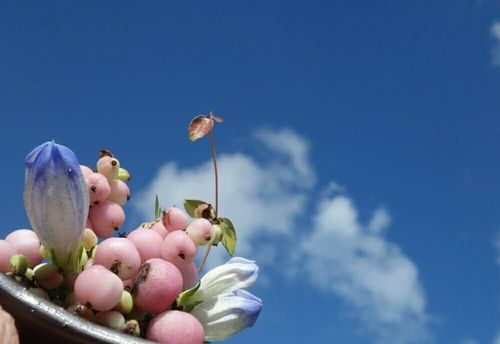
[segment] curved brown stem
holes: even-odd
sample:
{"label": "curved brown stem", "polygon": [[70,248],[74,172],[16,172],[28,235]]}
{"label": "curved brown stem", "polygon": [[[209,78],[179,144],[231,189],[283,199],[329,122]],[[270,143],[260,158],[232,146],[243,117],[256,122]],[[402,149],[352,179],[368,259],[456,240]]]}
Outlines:
{"label": "curved brown stem", "polygon": [[213,134],[213,129],[212,131],[211,129],[209,134],[210,140],[211,150],[214,168],[215,188],[215,217],[217,217],[219,205],[218,194],[219,185],[218,184],[218,174],[217,161],[216,152]]}
{"label": "curved brown stem", "polygon": [[[218,189],[219,191],[218,174],[217,161],[215,145],[213,134],[213,130],[210,130],[209,135],[214,169],[215,187],[215,217],[218,217],[219,200]],[[198,274],[202,270],[206,262],[212,246],[209,242],[207,248],[198,268]]]}
{"label": "curved brown stem", "polygon": [[198,274],[200,273],[204,266],[207,260],[209,254],[211,250],[212,245],[209,243],[208,242],[207,248],[198,268]]}

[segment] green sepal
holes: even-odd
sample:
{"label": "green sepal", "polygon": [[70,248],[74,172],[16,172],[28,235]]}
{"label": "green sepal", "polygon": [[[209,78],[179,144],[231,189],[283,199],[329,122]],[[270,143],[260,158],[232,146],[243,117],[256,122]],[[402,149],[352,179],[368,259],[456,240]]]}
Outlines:
{"label": "green sepal", "polygon": [[84,248],[82,243],[77,250],[72,252],[68,253],[68,257],[64,258],[64,262],[59,259],[62,257],[57,257],[54,249],[50,249],[50,259],[51,263],[61,269],[65,275],[72,272],[79,272],[81,269],[80,263],[82,255]]}
{"label": "green sepal", "polygon": [[209,203],[204,201],[198,200],[184,200],[184,207],[186,211],[192,218],[196,218],[195,211],[197,207],[201,204],[207,204]]}
{"label": "green sepal", "polygon": [[191,288],[186,290],[179,295],[176,301],[177,306],[183,309],[184,311],[188,312],[193,309],[196,305],[200,303],[201,301],[194,302],[190,302],[189,300],[192,295],[200,288],[201,284],[200,280],[195,286]]}
{"label": "green sepal", "polygon": [[231,221],[227,218],[220,218],[220,222],[219,226],[221,227],[222,231],[222,243],[226,250],[230,256],[233,256],[236,246],[237,241],[236,232],[234,227]]}
{"label": "green sepal", "polygon": [[82,243],[77,251],[76,257],[75,255],[72,260],[73,265],[72,268],[74,272],[78,272],[81,270],[82,266],[81,262],[84,248],[83,244]]}
{"label": "green sepal", "polygon": [[55,253],[55,250],[54,249],[50,249],[50,260],[55,266],[60,267],[60,265]]}

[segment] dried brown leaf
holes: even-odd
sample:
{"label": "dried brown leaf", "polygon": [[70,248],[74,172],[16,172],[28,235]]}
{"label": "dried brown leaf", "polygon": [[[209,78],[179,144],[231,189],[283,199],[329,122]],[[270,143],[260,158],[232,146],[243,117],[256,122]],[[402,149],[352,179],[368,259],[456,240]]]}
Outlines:
{"label": "dried brown leaf", "polygon": [[195,141],[203,137],[208,134],[214,125],[214,121],[210,118],[204,115],[199,115],[192,120],[189,126],[188,132],[190,141]]}

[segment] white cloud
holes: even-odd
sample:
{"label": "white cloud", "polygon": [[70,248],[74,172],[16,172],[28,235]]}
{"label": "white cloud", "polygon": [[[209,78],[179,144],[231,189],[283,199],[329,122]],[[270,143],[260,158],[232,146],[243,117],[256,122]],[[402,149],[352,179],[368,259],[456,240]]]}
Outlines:
{"label": "white cloud", "polygon": [[305,266],[311,277],[313,284],[323,289],[334,293],[359,310],[360,317],[367,327],[379,333],[380,342],[421,343],[429,339],[426,327],[427,320],[426,301],[423,289],[419,281],[417,267],[395,244],[390,242],[382,236],[380,230],[390,223],[390,217],[386,210],[376,210],[368,226],[364,226],[358,219],[358,212],[351,199],[344,195],[322,199],[313,221],[314,231],[303,241],[302,250],[305,256]]}
{"label": "white cloud", "polygon": [[290,129],[285,129],[278,131],[272,131],[268,129],[262,129],[255,133],[256,138],[266,145],[268,149],[273,150],[278,153],[281,153],[283,157],[289,159],[289,163],[286,165],[282,166],[282,173],[286,170],[293,166],[291,176],[301,178],[301,184],[309,187],[314,185],[315,181],[315,174],[311,165],[309,162],[309,152],[310,146],[309,142],[298,135]]}
{"label": "white cloud", "polygon": [[[248,155],[237,153],[220,155],[218,160],[220,185],[220,215],[230,217],[237,231],[238,239],[236,254],[251,257],[257,252],[251,239],[259,236],[290,235],[293,231],[298,218],[303,212],[306,202],[306,195],[314,180],[314,174],[308,159],[308,142],[289,129],[278,131],[263,130],[256,133],[257,143],[263,145],[267,152],[265,161],[258,161]],[[157,193],[164,208],[172,205],[181,206],[184,199],[200,199],[214,203],[214,194],[212,162],[209,161],[198,166],[188,169],[183,169],[171,162],[164,164],[148,187],[138,195],[135,205],[145,218],[151,214],[152,203]],[[222,246],[211,255],[209,261],[210,265],[218,264],[225,259]],[[276,254],[275,250],[267,249],[268,255],[260,254],[260,263],[272,262]]]}
{"label": "white cloud", "polygon": [[470,339],[465,339],[461,341],[460,344],[479,344],[476,340]]}
{"label": "white cloud", "polygon": [[496,21],[498,22],[493,23],[492,28],[491,26],[490,32],[495,41],[494,45],[492,49],[492,54],[493,64],[499,66],[500,66],[500,21]]}
{"label": "white cloud", "polygon": [[367,227],[367,229],[371,232],[375,234],[379,234],[387,228],[391,223],[391,218],[388,212],[385,208],[380,208],[376,210],[375,210],[371,219]]}
{"label": "white cloud", "polygon": [[495,338],[493,344],[500,344],[500,332],[499,332],[496,338],[496,340]]}
{"label": "white cloud", "polygon": [[[290,129],[277,131],[262,130],[255,133],[256,143],[266,150],[260,160],[243,153],[221,154],[219,160],[220,186],[220,214],[231,218],[237,230],[238,244],[236,254],[255,259],[261,264],[286,264],[293,267],[293,259],[300,259],[300,268],[306,268],[315,287],[334,293],[355,310],[367,330],[376,334],[381,341],[396,343],[410,342],[409,337],[420,343],[427,339],[425,297],[415,264],[403,254],[397,245],[386,240],[382,235],[391,222],[391,217],[385,208],[376,209],[367,225],[362,224],[358,218],[358,212],[351,199],[343,195],[345,187],[333,182],[324,187],[319,202],[310,204],[310,196],[315,179],[315,172],[309,161],[309,143]],[[151,207],[155,194],[159,195],[163,207],[174,205],[181,206],[184,198],[202,199],[213,202],[213,178],[211,161],[190,168],[182,168],[172,162],[165,163],[147,188],[136,197],[135,204],[146,220],[151,213]],[[226,256],[220,247],[217,255],[209,257],[209,264],[219,264]],[[313,218],[304,218],[307,208],[318,209]],[[296,250],[289,250],[291,245],[296,245],[305,232],[305,226],[308,233]],[[263,239],[264,244],[256,244],[256,237]],[[293,276],[292,267],[284,272]]]}
{"label": "white cloud", "polygon": [[345,186],[341,185],[334,181],[332,181],[328,183],[326,187],[323,188],[323,190],[322,195],[325,197],[335,193],[345,193],[347,190]]}

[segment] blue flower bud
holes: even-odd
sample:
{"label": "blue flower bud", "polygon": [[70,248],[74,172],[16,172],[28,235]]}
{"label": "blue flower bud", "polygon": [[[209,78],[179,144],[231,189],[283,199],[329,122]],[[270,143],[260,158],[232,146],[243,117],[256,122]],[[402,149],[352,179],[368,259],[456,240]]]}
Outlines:
{"label": "blue flower bud", "polygon": [[25,179],[24,202],[27,213],[33,229],[46,249],[51,253],[55,263],[64,268],[69,264],[74,264],[76,252],[80,246],[89,207],[89,197],[87,187],[76,156],[69,148],[59,145],[53,141],[44,143],[33,150],[25,159]]}
{"label": "blue flower bud", "polygon": [[244,290],[237,290],[230,293],[219,295],[202,302],[193,308],[190,313],[199,320],[203,327],[206,341],[219,340],[224,340],[234,335],[244,329],[253,326],[257,319],[262,308],[262,301],[258,298],[249,292]]}

